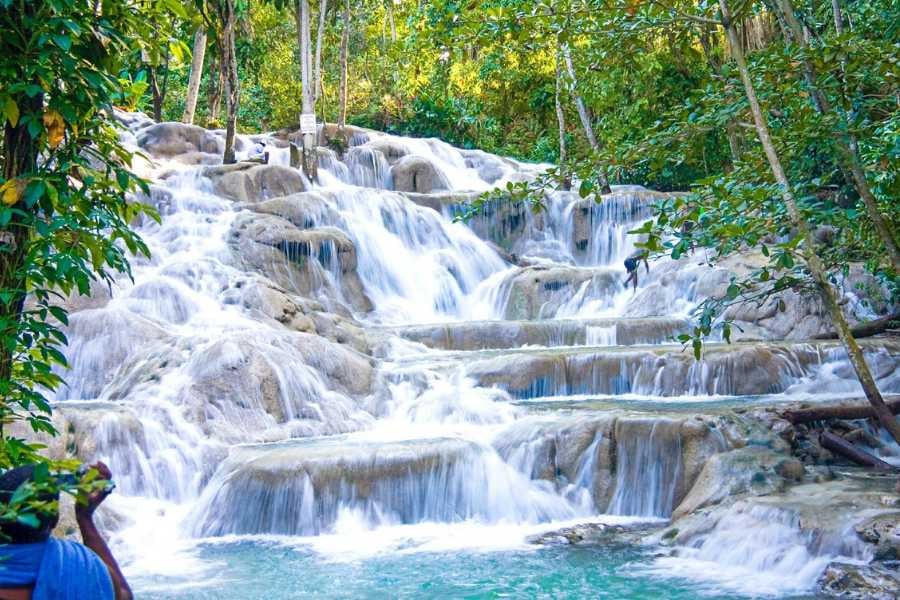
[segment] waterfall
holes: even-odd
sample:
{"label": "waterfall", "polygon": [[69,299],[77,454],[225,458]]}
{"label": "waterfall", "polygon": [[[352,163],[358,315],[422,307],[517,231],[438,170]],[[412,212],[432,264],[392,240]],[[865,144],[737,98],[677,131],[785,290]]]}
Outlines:
{"label": "waterfall", "polygon": [[[124,276],[86,298],[68,298],[68,369],[53,402],[63,451],[109,464],[120,486],[103,519],[130,576],[144,577],[144,593],[161,577],[178,577],[189,564],[197,581],[230,565],[203,552],[255,552],[272,541],[316,553],[329,546],[351,551],[371,539],[388,540],[395,555],[429,549],[529,548],[527,536],[585,522],[659,523],[669,518],[699,477],[705,459],[732,447],[718,412],[703,421],[678,408],[703,401],[767,402],[773,399],[855,394],[859,388],[845,355],[834,341],[708,344],[699,363],[674,338],[691,330],[684,315],[722,279],[704,266],[668,260],[641,270],[639,290],[625,289],[623,261],[639,241],[626,233],[640,225],[663,195],[634,186],[619,186],[602,199],[564,192],[547,193],[543,214],[501,197],[485,203],[469,225],[453,220],[480,193],[537,177],[548,166],[527,164],[431,139],[413,139],[350,127],[345,151],[319,149],[319,182],[311,184],[289,167],[287,141],[266,135],[270,165],[207,166],[217,158],[201,150],[178,157],[152,156],[144,174],[152,181],[150,193],[139,198],[157,208],[164,219],[136,224],[153,255],[133,262],[133,281]],[[817,551],[790,517],[735,508],[733,516],[647,569],[698,576],[700,565],[716,561],[737,573],[766,573],[774,591],[807,590],[829,557],[860,555],[850,546]],[[882,390],[900,392],[900,346],[887,340],[862,343]],[[130,118],[136,144],[156,128],[177,136],[184,126]],[[758,527],[766,543],[740,539]],[[292,564],[274,552],[271,565]],[[241,137],[242,158],[253,144]]]}

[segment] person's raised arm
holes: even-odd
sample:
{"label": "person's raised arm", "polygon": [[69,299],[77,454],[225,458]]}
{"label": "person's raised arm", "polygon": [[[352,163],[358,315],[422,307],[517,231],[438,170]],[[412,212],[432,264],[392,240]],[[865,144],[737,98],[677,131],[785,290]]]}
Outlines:
{"label": "person's raised arm", "polygon": [[[109,494],[111,490],[93,492],[87,498],[87,503],[76,503],[76,520],[81,532],[83,543],[101,558],[107,567],[113,584],[116,600],[132,600],[133,595],[127,582],[109,548],[93,521],[93,515],[95,510]],[[97,469],[102,480],[111,480],[111,475],[109,468],[101,461],[92,466]]]}

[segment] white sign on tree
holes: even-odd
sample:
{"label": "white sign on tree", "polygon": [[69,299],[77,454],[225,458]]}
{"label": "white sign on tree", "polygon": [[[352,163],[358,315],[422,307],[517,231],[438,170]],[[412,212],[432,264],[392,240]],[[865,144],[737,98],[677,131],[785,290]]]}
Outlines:
{"label": "white sign on tree", "polygon": [[316,117],[314,113],[302,113],[300,119],[300,130],[301,134],[316,134],[317,132]]}

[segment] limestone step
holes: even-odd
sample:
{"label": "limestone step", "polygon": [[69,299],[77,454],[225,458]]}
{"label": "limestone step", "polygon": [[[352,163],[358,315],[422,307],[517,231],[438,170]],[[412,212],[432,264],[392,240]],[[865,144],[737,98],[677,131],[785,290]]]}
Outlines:
{"label": "limestone step", "polygon": [[431,348],[443,350],[461,350],[506,349],[533,346],[553,347],[562,346],[627,346],[639,344],[659,344],[673,341],[676,336],[690,329],[686,319],[666,317],[646,318],[560,319],[529,321],[474,321],[402,326],[378,329],[372,332],[371,338],[380,338],[385,335],[396,335],[410,341],[421,343]]}
{"label": "limestone step", "polygon": [[[801,389],[805,394],[856,392],[859,384],[841,345],[835,341],[811,341],[807,342],[713,343],[705,344],[702,360],[697,361],[690,350],[678,344],[643,346],[544,348],[525,348],[460,352],[427,353],[398,360],[391,376],[395,379],[418,372],[424,362],[434,369],[461,370],[479,385],[500,387],[519,399],[575,395],[611,395],[630,394],[655,397],[688,396],[751,396],[782,393],[790,389]],[[893,337],[859,341],[883,393],[900,393],[900,340]]]}

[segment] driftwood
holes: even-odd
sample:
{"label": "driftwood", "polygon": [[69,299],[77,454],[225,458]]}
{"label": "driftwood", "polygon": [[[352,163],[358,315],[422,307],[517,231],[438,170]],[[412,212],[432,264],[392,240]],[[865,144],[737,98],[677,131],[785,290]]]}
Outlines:
{"label": "driftwood", "polygon": [[[863,419],[875,416],[871,405],[865,404],[858,405],[848,405],[828,406],[784,411],[784,418],[795,425],[830,419]],[[900,398],[885,402],[892,414],[900,414]]]}
{"label": "driftwood", "polygon": [[834,453],[842,456],[860,465],[886,471],[894,471],[896,467],[859,448],[836,434],[829,432],[823,432],[819,438],[820,443],[822,447]]}
{"label": "driftwood", "polygon": [[[856,338],[870,337],[882,333],[891,328],[892,323],[900,322],[900,313],[894,313],[894,314],[879,318],[856,326],[851,329],[852,334]],[[833,331],[814,336],[814,339],[838,339],[837,333]]]}

